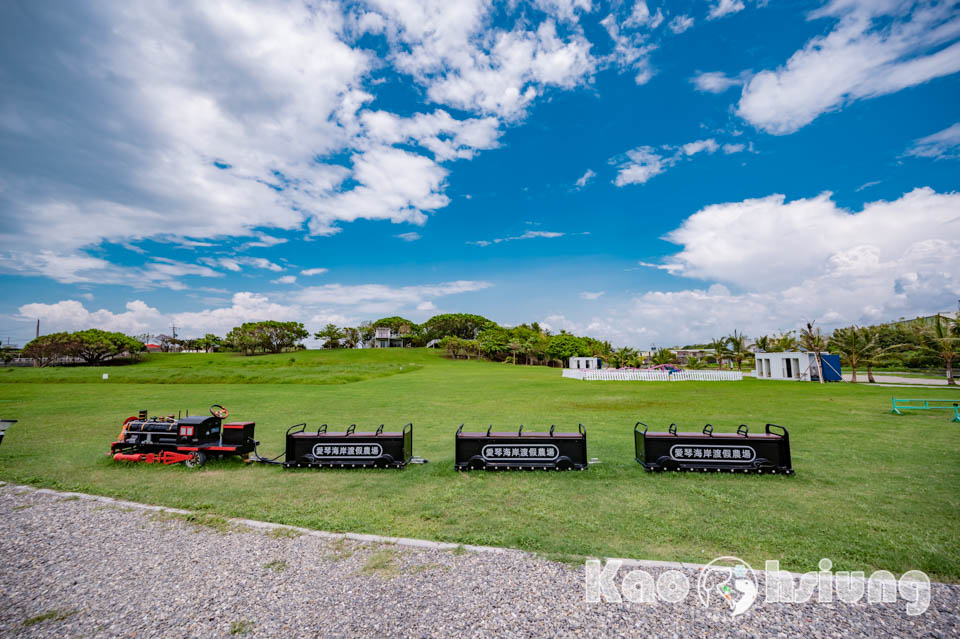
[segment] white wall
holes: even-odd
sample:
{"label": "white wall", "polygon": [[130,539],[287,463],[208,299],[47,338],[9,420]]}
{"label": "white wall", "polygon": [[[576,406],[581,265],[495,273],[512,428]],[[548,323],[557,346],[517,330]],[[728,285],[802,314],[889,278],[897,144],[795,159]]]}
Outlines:
{"label": "white wall", "polygon": [[583,369],[594,370],[602,367],[602,362],[598,362],[598,358],[594,357],[572,357],[569,361],[569,365],[570,369],[578,369],[585,370]]}
{"label": "white wall", "polygon": [[810,368],[814,355],[806,352],[776,352],[774,353],[756,353],[756,378],[761,379],[777,379],[782,380],[786,379],[810,381]]}

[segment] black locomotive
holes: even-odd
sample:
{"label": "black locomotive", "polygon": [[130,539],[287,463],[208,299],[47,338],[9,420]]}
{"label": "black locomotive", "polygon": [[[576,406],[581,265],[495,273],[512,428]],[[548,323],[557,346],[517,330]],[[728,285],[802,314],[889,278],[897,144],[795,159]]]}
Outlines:
{"label": "black locomotive", "polygon": [[140,411],[138,416],[127,418],[116,441],[111,444],[111,453],[115,461],[173,464],[182,462],[189,467],[198,467],[203,465],[209,457],[239,455],[246,461],[258,443],[254,438],[255,422],[238,422],[222,423],[229,413],[222,405],[215,404],[210,406],[210,416],[196,416],[176,417],[172,415],[147,417],[147,411]]}

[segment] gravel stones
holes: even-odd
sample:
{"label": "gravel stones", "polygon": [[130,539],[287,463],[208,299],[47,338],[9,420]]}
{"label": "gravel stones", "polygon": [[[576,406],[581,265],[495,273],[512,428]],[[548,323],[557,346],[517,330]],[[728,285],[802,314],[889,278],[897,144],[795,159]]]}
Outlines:
{"label": "gravel stones", "polygon": [[[342,535],[290,531],[236,523],[218,517],[167,512],[9,485],[0,487],[0,637],[364,637],[558,636],[757,637],[960,637],[960,586],[934,584],[930,608],[917,618],[906,615],[904,601],[885,605],[845,604],[761,605],[734,620],[725,609],[701,607],[693,592],[680,604],[585,603],[584,569],[518,552],[464,552],[345,539]],[[697,570],[687,568],[691,584],[696,584]],[[645,568],[655,576],[667,568]]]}

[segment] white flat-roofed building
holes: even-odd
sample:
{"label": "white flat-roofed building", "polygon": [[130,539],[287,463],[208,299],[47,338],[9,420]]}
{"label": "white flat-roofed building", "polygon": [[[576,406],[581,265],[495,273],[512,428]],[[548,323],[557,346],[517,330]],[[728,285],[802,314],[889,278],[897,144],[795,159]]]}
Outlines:
{"label": "white flat-roofed building", "polygon": [[602,359],[595,357],[571,357],[569,361],[569,368],[573,369],[590,370],[595,370],[604,368]]}

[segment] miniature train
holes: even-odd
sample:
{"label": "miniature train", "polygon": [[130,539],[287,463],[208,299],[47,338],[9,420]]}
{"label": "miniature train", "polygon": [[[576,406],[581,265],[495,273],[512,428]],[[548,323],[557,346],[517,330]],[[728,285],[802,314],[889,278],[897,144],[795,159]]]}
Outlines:
{"label": "miniature train", "polygon": [[538,469],[561,470],[585,470],[588,465],[585,427],[579,423],[579,433],[557,433],[552,425],[548,432],[524,432],[522,424],[516,432],[492,432],[492,425],[484,432],[464,432],[462,423],[455,435],[455,469],[460,470],[497,470],[512,469],[533,470]]}
{"label": "miniature train", "polygon": [[[109,454],[117,461],[169,464],[183,463],[189,467],[200,467],[211,457],[238,456],[245,461],[282,465],[286,468],[404,468],[410,463],[423,463],[427,461],[413,456],[413,423],[408,423],[397,431],[385,431],[383,423],[374,431],[357,432],[355,423],[341,432],[328,431],[326,423],[311,432],[305,422],[292,426],[285,433],[285,452],[273,458],[262,457],[257,451],[254,422],[224,422],[229,413],[223,406],[216,404],[210,406],[210,416],[147,416],[147,410],[126,420],[116,441],[111,444]],[[736,433],[715,433],[709,424],[699,433],[678,432],[676,424],[671,424],[667,432],[650,432],[645,424],[638,421],[634,428],[635,458],[647,471],[679,470],[793,475],[787,428],[767,423],[764,433],[750,434],[746,425],[741,425]],[[592,461],[587,457],[586,428],[580,423],[576,432],[557,432],[555,426],[544,432],[524,431],[522,424],[516,432],[494,432],[492,425],[483,432],[465,432],[462,423],[455,433],[455,470],[585,470]]]}

